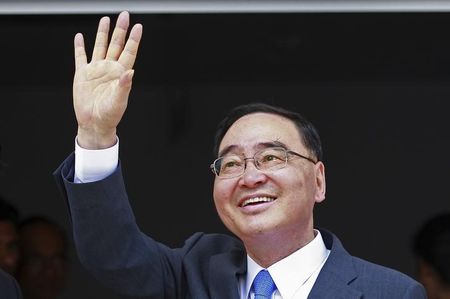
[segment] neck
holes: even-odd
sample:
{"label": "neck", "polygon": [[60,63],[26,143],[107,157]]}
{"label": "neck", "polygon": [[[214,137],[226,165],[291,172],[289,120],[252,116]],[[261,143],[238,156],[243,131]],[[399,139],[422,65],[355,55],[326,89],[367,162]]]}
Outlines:
{"label": "neck", "polygon": [[278,232],[261,233],[257,236],[253,236],[249,239],[243,240],[248,255],[258,264],[262,267],[266,268],[283,259],[311,242],[315,236],[312,226],[306,233],[304,232],[300,234],[296,232],[298,234],[285,234]]}

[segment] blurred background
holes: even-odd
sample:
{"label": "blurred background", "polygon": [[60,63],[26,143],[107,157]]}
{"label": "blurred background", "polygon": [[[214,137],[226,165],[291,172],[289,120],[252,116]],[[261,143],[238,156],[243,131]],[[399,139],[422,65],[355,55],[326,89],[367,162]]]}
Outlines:
{"label": "blurred background", "polygon": [[22,218],[37,214],[51,218],[67,232],[69,240],[69,283],[60,298],[121,298],[101,286],[80,266],[73,248],[66,204],[58,192],[51,173],[74,148],[76,124],[72,106],[73,36],[78,32],[84,32],[87,49],[92,50],[98,19],[105,14],[115,19],[119,10],[128,9],[131,13],[132,23],[139,22],[144,25],[144,36],[135,66],[136,72],[128,109],[119,127],[120,155],[132,206],[141,229],[158,240],[172,246],[181,246],[186,238],[196,231],[228,233],[216,214],[212,198],[213,176],[208,167],[213,159],[212,142],[216,126],[229,109],[239,104],[262,101],[301,112],[317,126],[323,142],[327,179],[327,200],[315,208],[316,224],[334,232],[353,255],[415,275],[414,261],[410,245],[412,236],[425,219],[450,208],[449,174],[450,152],[448,103],[450,98],[450,16],[446,1],[420,6],[423,1],[396,1],[401,6],[392,7],[382,1],[361,1],[360,6],[348,6],[348,1],[315,7],[308,1],[279,2],[278,11],[275,1],[236,1],[226,9],[219,1],[168,1],[165,5],[154,1],[133,1],[127,6],[119,1],[94,1],[98,6],[82,1],[77,6],[70,1],[63,6],[60,1],[41,3],[22,1],[0,1],[0,62],[0,194],[18,209]]}

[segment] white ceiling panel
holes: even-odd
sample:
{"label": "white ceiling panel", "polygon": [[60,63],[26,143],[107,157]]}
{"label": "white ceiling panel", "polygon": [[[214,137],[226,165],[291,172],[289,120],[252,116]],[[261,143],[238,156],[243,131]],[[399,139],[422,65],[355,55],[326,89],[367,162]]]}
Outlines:
{"label": "white ceiling panel", "polygon": [[49,1],[29,0],[0,1],[0,14],[83,14],[114,13],[125,10],[135,13],[279,13],[302,12],[443,12],[450,11],[450,1],[426,1],[399,0],[395,1],[375,0],[346,1],[342,0],[326,1],[315,0],[279,1],[236,0],[214,1],[195,1],[191,0],[165,1],[148,1],[143,0],[125,1],[114,0],[106,1],[79,0],[75,1],[53,0]]}

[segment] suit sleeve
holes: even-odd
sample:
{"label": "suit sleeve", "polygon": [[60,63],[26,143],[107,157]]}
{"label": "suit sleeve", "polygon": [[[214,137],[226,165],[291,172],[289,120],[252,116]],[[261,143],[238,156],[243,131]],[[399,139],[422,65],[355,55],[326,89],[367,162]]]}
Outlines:
{"label": "suit sleeve", "polygon": [[72,153],[54,173],[58,185],[67,201],[73,232],[74,241],[81,263],[99,280],[104,284],[122,294],[132,296],[145,296],[151,298],[175,298],[179,296],[179,286],[182,280],[181,261],[183,254],[182,249],[174,250],[154,241],[139,230],[129,203],[122,176],[120,165],[114,173],[102,180],[95,182],[83,184],[73,184],[74,155]]}

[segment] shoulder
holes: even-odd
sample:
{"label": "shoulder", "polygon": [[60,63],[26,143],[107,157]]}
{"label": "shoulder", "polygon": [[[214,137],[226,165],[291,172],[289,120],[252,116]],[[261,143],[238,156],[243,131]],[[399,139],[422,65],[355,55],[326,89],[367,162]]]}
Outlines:
{"label": "shoulder", "polygon": [[415,281],[408,276],[396,270],[377,264],[368,261],[357,257],[351,256],[353,263],[354,268],[358,274],[364,277],[371,277],[372,280],[378,280],[379,282],[386,281],[393,281],[398,282],[411,283]]}
{"label": "shoulder", "polygon": [[206,234],[202,232],[197,232],[185,241],[184,247],[188,252],[193,250],[203,252],[208,252],[212,254],[216,254],[233,251],[234,250],[244,250],[242,242],[238,239],[232,236],[223,234]]}
{"label": "shoulder", "polygon": [[22,298],[20,290],[18,285],[14,278],[5,272],[1,270],[0,271],[0,294],[2,294],[1,298],[10,299],[15,299]]}
{"label": "shoulder", "polygon": [[185,241],[185,243],[181,250],[176,250],[177,254],[182,257],[183,261],[190,264],[201,265],[201,267],[207,266],[212,259],[218,258],[224,261],[237,260],[241,261],[246,256],[244,247],[241,241],[231,236],[223,234],[206,234],[201,232],[197,232]]}
{"label": "shoulder", "polygon": [[373,263],[351,255],[346,251],[342,244],[336,236],[329,232],[321,229],[320,230],[326,246],[330,250],[330,254],[320,274],[322,277],[321,282],[326,284],[328,279],[334,279],[341,282],[336,284],[348,287],[363,294],[365,298],[426,298],[423,287],[417,282],[408,276],[398,271],[379,265]]}
{"label": "shoulder", "polygon": [[354,284],[364,289],[368,290],[368,289],[372,290],[381,298],[388,298],[391,296],[398,296],[400,294],[408,295],[406,294],[411,294],[424,295],[422,296],[413,298],[425,298],[422,286],[416,281],[410,277],[396,270],[386,267],[352,256],[353,265],[355,270],[358,275],[357,279],[355,279]]}
{"label": "shoulder", "polygon": [[232,236],[221,234],[212,234],[196,233],[186,241],[183,247],[182,262],[190,277],[195,277],[195,285],[202,281],[207,285],[210,279],[209,275],[217,275],[227,277],[233,273],[244,273],[246,270],[246,255],[244,247],[241,241]]}

